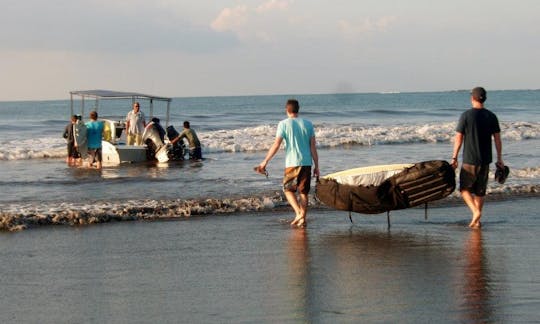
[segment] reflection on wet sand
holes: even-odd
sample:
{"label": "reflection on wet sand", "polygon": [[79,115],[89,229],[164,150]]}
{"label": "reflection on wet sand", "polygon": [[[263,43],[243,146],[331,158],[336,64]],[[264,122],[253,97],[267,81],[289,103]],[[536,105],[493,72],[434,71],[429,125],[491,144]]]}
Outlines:
{"label": "reflection on wet sand", "polygon": [[464,249],[464,254],[466,257],[466,264],[464,270],[464,279],[463,296],[464,302],[463,309],[464,321],[472,323],[483,323],[492,321],[493,311],[490,299],[491,294],[489,285],[490,283],[489,273],[487,267],[488,263],[484,252],[482,234],[482,230],[472,230],[466,243]]}
{"label": "reflection on wet sand", "polygon": [[309,304],[310,288],[311,282],[309,272],[310,264],[310,255],[308,243],[308,232],[306,228],[299,228],[290,231],[288,240],[287,253],[288,283],[289,296],[295,320],[311,322],[309,314]]}
{"label": "reflection on wet sand", "polygon": [[425,237],[375,232],[356,232],[332,234],[312,240],[308,240],[307,230],[293,230],[288,241],[288,264],[289,274],[288,279],[291,297],[295,302],[295,313],[304,321],[399,321],[405,313],[410,321],[425,319],[426,305],[429,305],[429,314],[449,313],[455,303],[455,296],[452,292],[452,258],[449,250],[437,242]]}

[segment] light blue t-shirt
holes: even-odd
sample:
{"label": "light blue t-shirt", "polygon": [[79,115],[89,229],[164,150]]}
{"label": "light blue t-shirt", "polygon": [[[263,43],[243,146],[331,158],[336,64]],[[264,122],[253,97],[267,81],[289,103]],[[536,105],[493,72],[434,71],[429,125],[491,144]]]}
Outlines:
{"label": "light blue t-shirt", "polygon": [[87,131],[87,137],[88,149],[97,149],[102,147],[102,136],[104,127],[104,123],[101,121],[90,121],[86,123]]}
{"label": "light blue t-shirt", "polygon": [[298,117],[296,118],[289,118],[281,121],[278,125],[276,136],[282,138],[285,142],[286,163],[286,167],[305,166],[312,166],[312,158],[310,145],[311,143],[311,138],[315,136],[314,128],[310,121]]}

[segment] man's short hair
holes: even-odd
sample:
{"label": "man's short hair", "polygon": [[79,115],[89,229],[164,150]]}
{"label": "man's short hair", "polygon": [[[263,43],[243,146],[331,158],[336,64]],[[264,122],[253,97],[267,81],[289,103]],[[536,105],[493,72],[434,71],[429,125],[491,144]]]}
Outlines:
{"label": "man's short hair", "polygon": [[471,95],[475,101],[477,101],[481,103],[483,103],[485,102],[487,98],[487,94],[486,90],[482,87],[476,87],[471,91]]}
{"label": "man's short hair", "polygon": [[133,103],[133,106],[139,106],[140,108],[140,103],[137,101]]}
{"label": "man's short hair", "polygon": [[78,120],[78,116],[76,115],[72,115],[71,118],[72,121],[77,121]]}
{"label": "man's short hair", "polygon": [[98,116],[98,115],[97,111],[91,111],[89,115],[90,117],[90,119],[95,120],[97,120]]}
{"label": "man's short hair", "polygon": [[190,126],[190,122],[188,121],[184,121],[183,126],[185,127],[183,128],[188,128],[189,130]]}
{"label": "man's short hair", "polygon": [[299,104],[298,100],[294,99],[289,99],[286,104],[287,112],[297,114],[299,111]]}

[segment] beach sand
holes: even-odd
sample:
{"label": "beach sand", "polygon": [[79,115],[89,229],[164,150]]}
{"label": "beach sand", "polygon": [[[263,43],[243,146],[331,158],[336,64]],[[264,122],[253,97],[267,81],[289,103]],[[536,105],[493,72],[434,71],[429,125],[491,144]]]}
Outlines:
{"label": "beach sand", "polygon": [[291,214],[278,212],[195,217],[179,221],[127,222],[76,227],[47,226],[17,233],[0,232],[1,257],[0,270],[0,322],[37,322],[41,323],[108,322],[181,322],[400,322],[532,322],[537,320],[540,303],[540,251],[538,199],[532,198],[511,201],[491,202],[486,206],[483,230],[471,230],[466,227],[469,219],[468,211],[462,205],[430,209],[429,219],[425,222],[422,208],[393,212],[391,230],[387,229],[385,215],[366,216],[353,215],[354,225],[350,224],[347,213],[318,209],[310,214],[308,229],[292,229],[283,222]]}

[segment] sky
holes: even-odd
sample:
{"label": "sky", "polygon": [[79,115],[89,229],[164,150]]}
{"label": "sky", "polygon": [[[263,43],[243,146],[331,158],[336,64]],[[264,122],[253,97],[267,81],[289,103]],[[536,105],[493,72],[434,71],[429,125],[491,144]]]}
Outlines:
{"label": "sky", "polygon": [[0,0],[0,100],[66,99],[70,90],[105,89],[143,92],[172,97],[244,95],[454,90],[482,85],[489,89],[540,89],[540,1],[458,0],[451,1],[399,0],[190,0]]}

